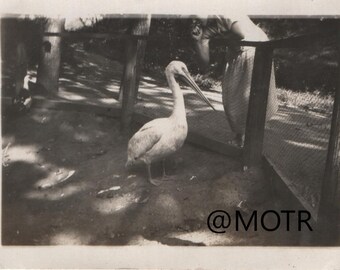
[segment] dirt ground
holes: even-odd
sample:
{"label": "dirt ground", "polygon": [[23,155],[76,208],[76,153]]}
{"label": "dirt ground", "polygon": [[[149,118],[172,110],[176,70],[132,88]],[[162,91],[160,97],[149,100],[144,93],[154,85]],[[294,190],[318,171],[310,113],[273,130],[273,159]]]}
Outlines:
{"label": "dirt ground", "polygon": [[[106,245],[264,245],[296,245],[299,241],[299,235],[295,232],[285,232],[281,230],[274,232],[229,230],[224,234],[214,234],[207,228],[207,217],[214,210],[221,209],[232,212],[240,202],[245,200],[253,208],[260,211],[271,209],[282,209],[282,202],[278,201],[261,173],[256,171],[241,172],[241,165],[239,161],[186,144],[181,150],[167,160],[167,172],[172,177],[159,187],[151,186],[146,180],[146,172],[144,167],[138,167],[129,171],[125,168],[127,141],[129,136],[122,136],[119,130],[119,122],[113,118],[81,112],[65,112],[53,110],[34,110],[18,118],[5,111],[2,116],[3,124],[2,146],[3,150],[2,207],[2,245],[63,245],[67,244]],[[154,164],[153,173],[156,178],[161,174],[161,164]],[[136,125],[130,134],[138,129]]]}

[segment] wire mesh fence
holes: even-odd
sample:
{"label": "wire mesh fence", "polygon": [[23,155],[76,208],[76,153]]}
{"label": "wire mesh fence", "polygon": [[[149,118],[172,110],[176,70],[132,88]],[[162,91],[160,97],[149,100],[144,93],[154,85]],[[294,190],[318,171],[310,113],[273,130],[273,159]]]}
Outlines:
{"label": "wire mesh fence", "polygon": [[[272,119],[266,123],[264,142],[264,154],[287,185],[310,212],[316,216],[319,207],[322,179],[324,175],[327,152],[330,134],[332,112],[334,101],[334,96],[331,89],[324,89],[321,87],[312,91],[306,91],[306,89],[296,90],[298,89],[291,90],[283,89],[278,87],[277,92],[279,107],[278,111]],[[300,74],[291,74],[290,82],[312,79],[317,80],[321,78],[314,78],[306,72],[308,78],[302,78]],[[314,49],[314,55],[321,55],[327,49],[320,47]],[[320,57],[310,57],[310,62],[320,62]],[[294,50],[298,54],[304,54],[304,49]],[[329,60],[324,66],[337,64]],[[283,51],[278,51],[275,56],[277,57]],[[322,76],[322,74],[315,74],[314,70],[314,76]],[[335,81],[337,78],[329,78]]]}

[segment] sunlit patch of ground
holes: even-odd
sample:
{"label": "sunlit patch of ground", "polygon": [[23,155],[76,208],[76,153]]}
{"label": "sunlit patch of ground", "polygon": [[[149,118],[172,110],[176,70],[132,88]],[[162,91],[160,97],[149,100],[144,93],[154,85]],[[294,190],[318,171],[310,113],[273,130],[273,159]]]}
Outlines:
{"label": "sunlit patch of ground", "polygon": [[51,236],[50,243],[52,245],[85,245],[90,243],[91,241],[91,236],[78,233],[79,232],[73,231],[72,230],[70,231],[61,232]]}

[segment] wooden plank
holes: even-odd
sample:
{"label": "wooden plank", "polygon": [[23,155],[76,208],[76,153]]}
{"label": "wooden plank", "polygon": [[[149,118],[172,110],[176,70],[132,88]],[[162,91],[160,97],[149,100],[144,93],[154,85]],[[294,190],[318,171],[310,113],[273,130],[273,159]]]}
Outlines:
{"label": "wooden plank", "polygon": [[[140,72],[141,68],[141,56],[144,57],[144,53],[145,47],[141,46],[138,40],[127,40],[126,49],[126,61],[124,73],[124,77],[122,90],[123,94],[122,101],[121,128],[123,132],[127,131],[131,124],[135,104],[137,96]],[[145,15],[138,21],[136,25],[132,31],[132,34],[145,34],[149,32],[151,18],[149,15]]]}
{"label": "wooden plank", "polygon": [[[309,46],[314,44],[320,42],[320,40],[325,41],[332,43],[336,42],[335,37],[337,33],[332,30],[323,32],[303,35],[268,41],[249,41],[245,40],[239,41],[239,45],[243,46],[247,46],[256,47],[261,46],[265,44],[274,48],[295,48]],[[157,40],[165,38],[168,38],[168,36],[163,34],[161,35],[154,35],[150,36],[147,34],[129,34],[107,33],[76,32],[66,32],[62,33],[52,32],[44,32],[44,36],[58,36],[70,39],[106,39],[127,40],[131,39],[136,40]],[[229,37],[218,36],[213,39],[229,39]],[[172,37],[174,38],[183,39],[183,37]]]}
{"label": "wooden plank", "polygon": [[333,43],[334,45],[336,42],[336,31],[332,30],[317,33],[302,35],[294,37],[290,37],[282,39],[274,40],[269,41],[268,45],[274,48],[296,48],[307,47],[313,45],[317,43],[320,43],[320,41],[329,43],[329,44]]}
{"label": "wooden plank", "polygon": [[337,215],[339,215],[340,208],[337,209],[336,199],[339,185],[340,153],[340,24],[339,22],[337,39],[338,41],[338,81],[335,98],[332,117],[330,136],[324,176],[322,183],[321,193],[319,211],[319,215],[318,215],[320,231],[323,235],[324,244],[331,244],[337,234],[336,233],[338,226],[335,226],[338,224]]}
{"label": "wooden plank", "polygon": [[272,48],[263,45],[256,49],[254,63],[250,95],[248,111],[245,134],[244,155],[244,166],[246,167],[257,166],[261,164],[262,153],[263,149],[263,143],[265,123],[267,103],[272,67],[272,56],[273,52]]}
{"label": "wooden plank", "polygon": [[44,36],[53,37],[55,36],[60,37],[71,39],[106,39],[127,40],[147,40],[148,36],[147,35],[139,34],[127,34],[107,33],[101,33],[81,32],[65,32],[61,33],[55,32],[44,32],[43,34]]}
{"label": "wooden plank", "polygon": [[323,43],[334,44],[336,41],[336,32],[331,30],[323,32],[310,34],[291,37],[280,39],[261,42],[262,41],[249,41],[243,40],[238,43],[242,46],[246,46],[257,47],[265,44],[270,47],[274,49],[279,48],[296,48],[307,47],[315,44],[316,43],[320,43],[321,40]]}

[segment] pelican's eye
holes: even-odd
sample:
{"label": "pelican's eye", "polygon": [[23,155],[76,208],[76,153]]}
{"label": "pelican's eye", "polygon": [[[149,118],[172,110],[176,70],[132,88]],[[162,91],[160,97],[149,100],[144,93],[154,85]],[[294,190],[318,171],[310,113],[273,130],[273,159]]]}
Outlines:
{"label": "pelican's eye", "polygon": [[183,71],[184,75],[188,75],[189,72],[188,71],[185,67],[182,67],[182,73]]}

